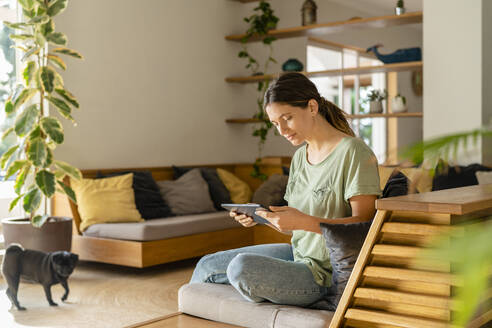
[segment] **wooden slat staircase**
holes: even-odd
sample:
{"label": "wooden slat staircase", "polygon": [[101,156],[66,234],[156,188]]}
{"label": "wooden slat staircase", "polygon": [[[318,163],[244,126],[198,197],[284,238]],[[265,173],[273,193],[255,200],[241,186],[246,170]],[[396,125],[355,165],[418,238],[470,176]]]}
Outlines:
{"label": "wooden slat staircase", "polygon": [[452,237],[462,235],[467,225],[483,221],[492,217],[492,185],[483,185],[377,200],[378,210],[329,328],[347,327],[386,328],[404,327],[409,328],[439,328],[451,327],[451,320],[456,304],[452,297],[454,288],[463,285],[462,281],[451,272],[452,264],[437,258],[422,258],[422,252],[432,246],[431,241],[444,232]]}

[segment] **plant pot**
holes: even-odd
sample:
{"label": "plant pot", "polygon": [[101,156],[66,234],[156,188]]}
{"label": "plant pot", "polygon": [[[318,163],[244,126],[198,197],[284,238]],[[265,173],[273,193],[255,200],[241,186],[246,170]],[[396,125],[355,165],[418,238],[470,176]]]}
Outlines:
{"label": "plant pot", "polygon": [[405,13],[405,8],[403,7],[395,7],[395,14],[397,15],[401,15]]}
{"label": "plant pot", "polygon": [[41,228],[33,227],[28,218],[7,218],[2,220],[2,224],[5,248],[12,243],[17,243],[26,249],[32,249],[47,252],[59,251],[63,250],[67,251],[71,251],[72,231],[72,219],[65,217],[50,217]]}
{"label": "plant pot", "polygon": [[392,100],[392,112],[397,113],[405,112],[407,111],[407,107],[405,103],[403,102],[403,98],[399,97],[397,97]]}
{"label": "plant pot", "polygon": [[380,101],[370,101],[369,104],[370,113],[382,113],[383,111],[382,102]]}

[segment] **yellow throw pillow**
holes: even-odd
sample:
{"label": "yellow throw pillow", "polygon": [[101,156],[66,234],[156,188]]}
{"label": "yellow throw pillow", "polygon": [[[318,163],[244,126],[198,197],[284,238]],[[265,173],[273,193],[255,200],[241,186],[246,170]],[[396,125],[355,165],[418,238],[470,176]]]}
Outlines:
{"label": "yellow throw pillow", "polygon": [[252,192],[248,184],[237,177],[233,174],[223,169],[218,168],[217,173],[219,177],[229,192],[231,199],[234,203],[247,203],[251,200]]}
{"label": "yellow throw pillow", "polygon": [[394,167],[378,166],[378,168],[380,179],[380,187],[381,191],[385,189],[384,188],[387,182],[395,169]]}
{"label": "yellow throw pillow", "polygon": [[77,201],[78,209],[81,219],[80,230],[83,231],[91,225],[101,223],[128,222],[139,222],[144,221],[136,208],[134,196],[134,191],[132,187],[133,179],[133,173],[123,175],[114,177],[99,179],[91,179],[71,180],[71,186],[75,193]]}
{"label": "yellow throw pillow", "polygon": [[432,184],[433,178],[430,174],[430,171],[422,168],[407,168],[399,170],[410,180],[410,184],[415,183],[417,190],[420,193],[432,191]]}

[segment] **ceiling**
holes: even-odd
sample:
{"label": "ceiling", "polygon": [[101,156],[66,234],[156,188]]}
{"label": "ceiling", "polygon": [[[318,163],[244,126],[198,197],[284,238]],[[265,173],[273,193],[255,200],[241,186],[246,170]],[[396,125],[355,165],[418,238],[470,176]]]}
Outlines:
{"label": "ceiling", "polygon": [[[394,14],[394,7],[396,7],[397,0],[330,0],[330,2],[338,3],[345,6],[364,11],[371,15],[380,16],[387,14]],[[407,12],[422,11],[423,9],[423,0],[404,0],[404,6]]]}

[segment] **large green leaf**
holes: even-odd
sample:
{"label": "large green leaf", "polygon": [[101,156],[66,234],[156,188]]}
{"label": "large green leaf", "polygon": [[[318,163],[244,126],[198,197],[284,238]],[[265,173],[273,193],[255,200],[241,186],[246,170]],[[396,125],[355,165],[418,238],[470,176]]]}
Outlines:
{"label": "large green leaf", "polygon": [[12,211],[19,201],[24,195],[25,194],[22,194],[18,196],[10,203],[9,210],[9,212]]}
{"label": "large green leaf", "polygon": [[53,20],[51,19],[45,24],[44,24],[40,27],[40,31],[42,34],[46,36],[51,33],[54,32],[55,28],[55,24]]}
{"label": "large green leaf", "polygon": [[23,167],[27,162],[26,160],[15,160],[8,168],[5,177],[5,181],[13,175]]}
{"label": "large green leaf", "polygon": [[40,138],[36,138],[38,139],[33,139],[30,143],[27,152],[27,158],[32,162],[34,166],[38,167],[42,167],[44,164],[46,160],[47,154],[47,149],[46,145],[42,139]]}
{"label": "large green leaf", "polygon": [[76,198],[76,196],[74,192],[71,187],[67,186],[66,184],[61,181],[58,180],[57,182],[61,187],[66,195],[76,204],[77,203]]}
{"label": "large green leaf", "polygon": [[68,0],[55,0],[54,2],[53,0],[49,7],[47,13],[50,17],[52,17],[62,12],[67,6],[67,4]]}
{"label": "large green leaf", "polygon": [[0,166],[3,170],[4,169],[6,164],[11,157],[14,153],[19,147],[19,145],[15,145],[8,149],[0,158]]}
{"label": "large green leaf", "polygon": [[72,116],[71,115],[71,108],[62,100],[54,97],[48,96],[47,98],[52,104],[56,106],[59,111],[61,115],[68,119],[72,121],[74,120]]}
{"label": "large green leaf", "polygon": [[2,133],[1,141],[5,140],[14,130],[14,127],[10,127],[9,129],[5,130],[3,134]]}
{"label": "large green leaf", "polygon": [[65,63],[59,56],[51,54],[50,53],[47,57],[49,61],[59,68],[65,70],[66,70],[67,67]]}
{"label": "large green leaf", "polygon": [[41,129],[39,125],[37,125],[30,133],[28,137],[29,140],[33,140],[41,137]]}
{"label": "large green leaf", "polygon": [[34,39],[34,35],[30,34],[9,34],[10,38],[15,41],[17,40],[22,41],[30,39]]}
{"label": "large green leaf", "polygon": [[38,172],[37,173],[35,178],[36,184],[45,196],[50,197],[55,193],[56,182],[55,179],[55,175],[47,170],[42,170]]}
{"label": "large green leaf", "polygon": [[64,136],[62,124],[60,123],[58,119],[51,117],[45,117],[41,119],[40,125],[44,133],[48,135],[55,143],[59,144],[63,143],[64,139]]}
{"label": "large green leaf", "polygon": [[76,58],[83,59],[83,56],[78,52],[74,50],[62,47],[58,47],[60,48],[55,48],[51,50],[54,52],[59,53],[71,56]]}
{"label": "large green leaf", "polygon": [[24,89],[19,95],[15,101],[13,107],[12,112],[16,110],[23,104],[35,95],[38,90],[33,88],[28,88],[30,89]]}
{"label": "large green leaf", "polygon": [[18,2],[22,7],[23,9],[28,10],[32,10],[34,8],[34,4],[35,4],[34,0],[18,0]]}
{"label": "large green leaf", "polygon": [[67,44],[67,39],[66,35],[60,32],[54,32],[56,33],[51,33],[46,36],[46,39],[47,41],[57,45],[63,45],[63,46]]}
{"label": "large green leaf", "polygon": [[15,133],[20,137],[24,136],[32,130],[39,116],[39,110],[37,106],[39,105],[35,104],[28,107],[16,118],[15,125]]}
{"label": "large green leaf", "polygon": [[51,216],[47,215],[37,215],[33,217],[32,221],[32,225],[37,228],[41,228],[46,222],[49,218]]}
{"label": "large green leaf", "polygon": [[66,173],[66,175],[67,175],[74,179],[79,180],[82,178],[82,175],[79,169],[76,168],[65,162],[57,160],[54,161],[54,162],[57,168]]}
{"label": "large green leaf", "polygon": [[65,89],[60,89],[58,88],[54,90],[67,101],[74,106],[74,107],[79,108],[79,104],[74,95],[67,90]]}
{"label": "large green leaf", "polygon": [[23,203],[23,207],[26,212],[31,213],[37,210],[38,209],[41,202],[41,193],[39,189],[35,187],[34,187],[24,196]]}
{"label": "large green leaf", "polygon": [[8,28],[12,29],[16,29],[25,30],[25,28],[29,25],[25,23],[13,23],[6,21],[5,21],[2,23],[8,27]]}
{"label": "large green leaf", "polygon": [[40,16],[36,16],[32,18],[32,19],[28,21],[28,24],[45,24],[49,22],[50,18],[50,17],[46,15],[42,15]]}
{"label": "large green leaf", "polygon": [[29,173],[31,169],[31,166],[28,162],[21,170],[17,176],[16,178],[14,187],[16,194],[20,194],[24,185],[26,178]]}
{"label": "large green leaf", "polygon": [[31,62],[28,62],[25,69],[24,68],[23,76],[27,86],[29,86],[30,83],[32,79],[36,69],[36,63],[33,61],[29,61]]}
{"label": "large green leaf", "polygon": [[47,66],[44,66],[40,68],[39,73],[39,77],[42,85],[42,89],[49,93],[53,92],[54,89],[55,71],[51,68]]}

